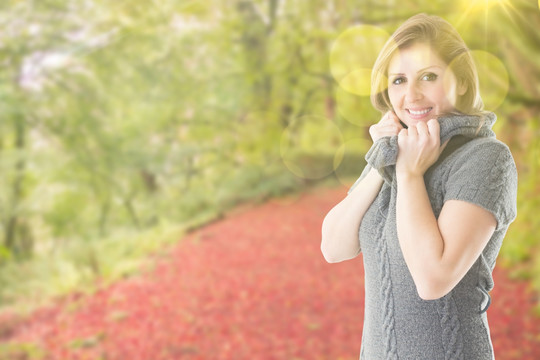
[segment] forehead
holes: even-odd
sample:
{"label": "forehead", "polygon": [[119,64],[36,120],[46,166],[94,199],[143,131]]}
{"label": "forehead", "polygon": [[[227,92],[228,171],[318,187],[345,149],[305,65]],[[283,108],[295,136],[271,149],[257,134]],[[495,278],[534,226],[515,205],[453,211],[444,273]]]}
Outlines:
{"label": "forehead", "polygon": [[391,58],[388,70],[389,73],[403,73],[417,70],[432,66],[437,66],[444,69],[446,65],[442,59],[435,53],[429,45],[421,43],[416,43],[406,48],[397,50]]}

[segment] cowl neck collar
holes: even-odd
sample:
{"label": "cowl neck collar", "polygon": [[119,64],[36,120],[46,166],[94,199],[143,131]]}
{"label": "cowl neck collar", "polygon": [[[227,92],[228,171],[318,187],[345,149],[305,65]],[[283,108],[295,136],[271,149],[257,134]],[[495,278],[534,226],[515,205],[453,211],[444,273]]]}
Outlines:
{"label": "cowl neck collar", "polygon": [[[446,115],[439,117],[441,144],[455,136],[460,135],[470,138],[485,137],[495,137],[492,127],[496,120],[496,115],[491,112],[487,112],[481,115],[470,115],[458,114]],[[395,175],[395,165],[397,161],[398,149],[398,135],[382,137],[376,141],[365,156],[367,163],[373,168],[377,169],[385,181],[392,185]]]}

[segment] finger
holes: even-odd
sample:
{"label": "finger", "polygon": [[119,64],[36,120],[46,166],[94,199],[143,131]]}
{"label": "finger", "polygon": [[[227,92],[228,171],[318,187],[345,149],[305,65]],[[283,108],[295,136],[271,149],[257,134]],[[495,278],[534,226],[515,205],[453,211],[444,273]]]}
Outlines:
{"label": "finger", "polygon": [[428,137],[429,135],[429,130],[427,124],[423,122],[420,122],[416,124],[416,128],[418,135],[424,137]]}
{"label": "finger", "polygon": [[411,125],[413,126],[409,126],[408,131],[408,136],[414,139],[418,138],[418,132],[417,125]]}
{"label": "finger", "polygon": [[405,138],[409,136],[409,130],[404,128],[403,129],[402,128],[398,134],[398,138]]}
{"label": "finger", "polygon": [[387,130],[381,129],[376,129],[378,130],[370,131],[369,133],[374,142],[384,137],[390,137],[398,135],[399,130],[391,129],[385,129]]}
{"label": "finger", "polygon": [[394,121],[391,117],[389,112],[387,112],[383,117],[379,123],[382,124],[390,124],[394,123]]}
{"label": "finger", "polygon": [[440,135],[440,127],[439,123],[437,119],[432,119],[427,122],[427,126],[429,131],[430,136],[432,136],[438,139]]}
{"label": "finger", "polygon": [[389,132],[394,134],[398,134],[399,130],[403,127],[396,125],[398,124],[391,123],[383,124],[379,123],[381,124],[376,124],[371,126],[370,129],[370,133],[378,133],[385,132],[385,133]]}
{"label": "finger", "polygon": [[394,123],[390,123],[383,126],[382,129],[383,129],[394,132],[396,134],[400,133],[399,132],[403,127],[398,124]]}
{"label": "finger", "polygon": [[389,112],[386,112],[381,119],[380,122],[383,122],[387,120],[389,116]]}
{"label": "finger", "polygon": [[392,111],[390,111],[389,114],[388,119],[392,121],[394,123],[398,124],[401,129],[402,127],[400,121],[400,120],[396,114]]}

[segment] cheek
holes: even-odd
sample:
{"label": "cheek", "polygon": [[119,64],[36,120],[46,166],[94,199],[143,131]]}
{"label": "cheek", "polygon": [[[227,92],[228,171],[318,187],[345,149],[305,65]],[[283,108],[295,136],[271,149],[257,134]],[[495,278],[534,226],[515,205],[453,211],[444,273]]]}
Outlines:
{"label": "cheek", "polygon": [[388,91],[388,96],[392,105],[394,108],[395,109],[399,107],[399,102],[400,97],[399,92],[392,88],[389,88]]}
{"label": "cheek", "polygon": [[433,100],[441,105],[448,104],[453,104],[455,101],[455,89],[450,88],[446,89],[444,88],[446,87],[438,87],[432,93],[433,97]]}
{"label": "cheek", "polygon": [[445,93],[441,96],[444,96],[447,102],[451,103],[453,105],[455,104],[457,96],[457,85],[455,79],[455,78],[449,76],[445,76],[443,82],[443,90],[441,90]]}

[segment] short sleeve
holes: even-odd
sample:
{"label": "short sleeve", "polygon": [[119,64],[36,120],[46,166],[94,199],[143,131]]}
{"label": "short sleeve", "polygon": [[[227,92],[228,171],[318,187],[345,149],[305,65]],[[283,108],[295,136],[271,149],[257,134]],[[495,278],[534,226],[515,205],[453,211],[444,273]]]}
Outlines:
{"label": "short sleeve", "polygon": [[472,141],[471,147],[467,146],[467,151],[462,152],[452,167],[445,188],[444,201],[453,200],[465,201],[480,206],[493,214],[497,222],[496,230],[506,228],[515,218],[517,214],[517,171],[515,163],[510,151],[504,143],[492,138],[478,141]]}
{"label": "short sleeve", "polygon": [[371,169],[372,168],[368,163],[364,168],[360,176],[355,182],[349,189],[347,193],[349,195],[358,184],[360,182],[365,178]]}

